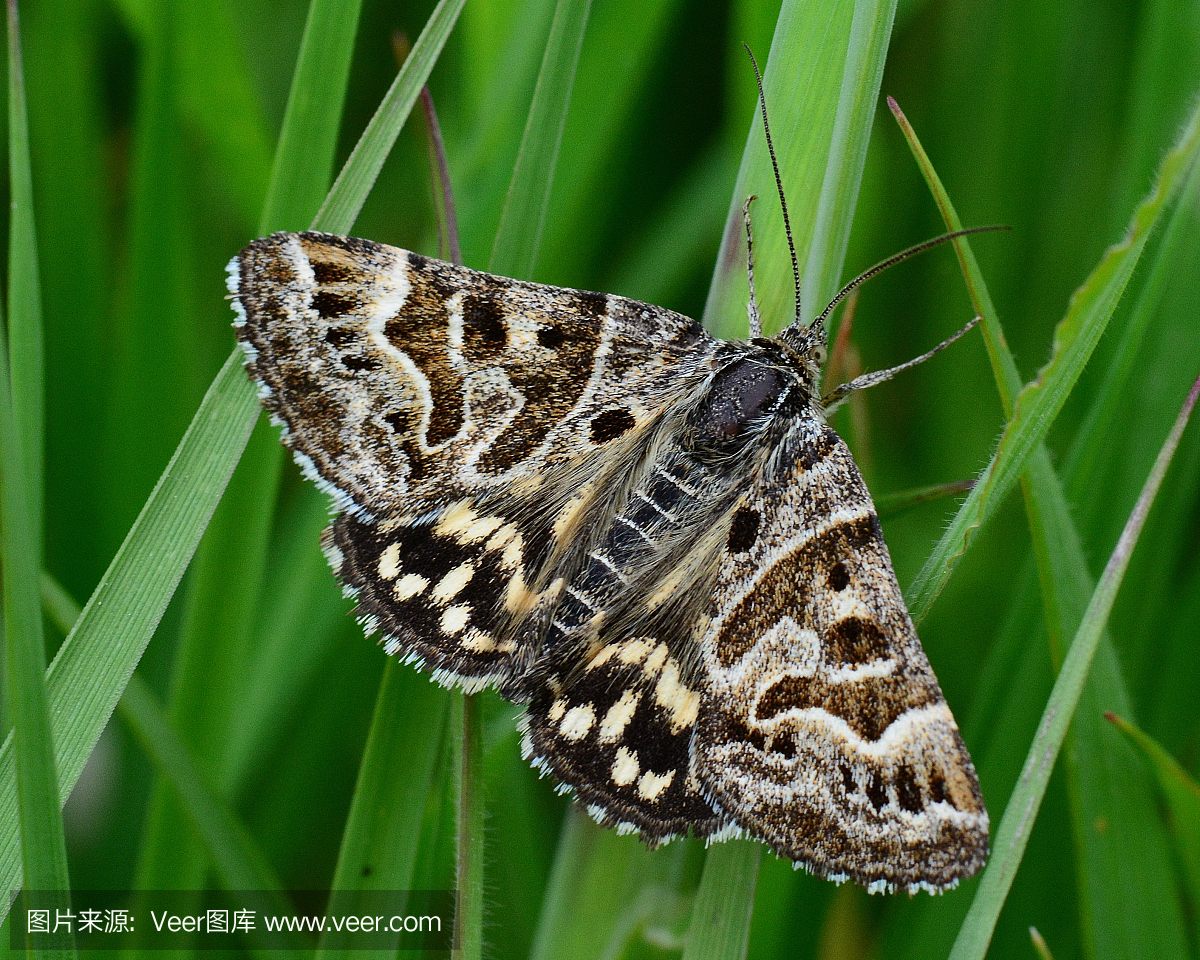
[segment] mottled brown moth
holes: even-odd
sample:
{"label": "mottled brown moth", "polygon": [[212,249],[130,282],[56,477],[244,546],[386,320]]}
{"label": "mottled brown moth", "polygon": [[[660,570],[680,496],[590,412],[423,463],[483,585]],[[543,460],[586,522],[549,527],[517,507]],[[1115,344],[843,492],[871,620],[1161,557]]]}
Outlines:
{"label": "mottled brown moth", "polygon": [[685,833],[712,839],[745,833],[824,878],[854,880],[872,889],[941,890],[978,871],[987,852],[988,819],[972,763],[906,611],[870,496],[846,445],[825,420],[845,392],[894,373],[871,374],[823,398],[819,383],[826,352],[825,313],[809,324],[797,320],[775,337],[763,338],[751,287],[751,338],[717,341],[692,319],[623,297],[558,288],[488,275],[366,240],[310,232],[278,234],[252,242],[227,268],[247,369],[300,466],[333,499],[337,512],[323,546],[368,632],[380,632],[385,649],[465,692],[491,686],[525,707],[523,751],[533,764],[570,789],[600,823],[637,832],[651,845]]}

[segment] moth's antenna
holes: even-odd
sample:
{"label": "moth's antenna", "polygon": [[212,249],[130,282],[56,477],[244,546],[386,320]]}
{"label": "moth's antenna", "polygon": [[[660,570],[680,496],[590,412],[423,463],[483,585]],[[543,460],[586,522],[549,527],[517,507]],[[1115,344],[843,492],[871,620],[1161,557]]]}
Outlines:
{"label": "moth's antenna", "polygon": [[742,43],[752,62],[760,95],[760,99],[765,135],[779,195],[795,283],[795,311],[797,323],[801,317],[801,282],[785,197],[768,122],[766,101],[761,74],[756,60],[748,45]]}
{"label": "moth's antenna", "polygon": [[911,257],[942,244],[966,235],[986,232],[1008,230],[1012,228],[1004,225],[992,225],[969,228],[944,234],[908,248],[878,263],[846,284],[830,302],[818,318],[814,321],[814,325],[823,324],[833,310],[845,297],[848,293],[869,279],[889,268]]}

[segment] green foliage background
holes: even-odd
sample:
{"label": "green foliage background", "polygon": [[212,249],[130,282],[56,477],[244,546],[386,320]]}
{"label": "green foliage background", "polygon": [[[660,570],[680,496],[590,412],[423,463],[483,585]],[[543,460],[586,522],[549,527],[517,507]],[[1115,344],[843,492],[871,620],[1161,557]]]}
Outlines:
{"label": "green foliage background", "polygon": [[[91,595],[233,345],[222,268],[258,227],[307,8],[303,0],[32,0],[21,5],[46,344],[45,568],[78,600]],[[1049,0],[1039,4],[906,0],[898,5],[882,89],[904,107],[966,224],[1005,223],[1014,229],[973,243],[1024,380],[1044,363],[1070,295],[1124,230],[1200,91],[1200,5],[1193,0]],[[353,623],[316,547],[325,505],[287,462],[277,505],[260,493],[280,463],[274,430],[260,424],[205,541],[137,670],[227,816],[237,817],[285,890],[329,888],[386,659]],[[766,59],[779,4],[707,0],[603,0],[592,6],[533,279],[631,296],[701,316],[756,100],[741,40]],[[484,702],[486,836],[484,929],[488,957],[678,956],[706,852],[691,842],[653,852],[582,819],[520,760],[513,708],[490,696]],[[1092,360],[1048,438],[1094,578],[1099,574],[1200,362],[1200,209],[1194,189],[1171,212],[1177,253],[1157,259],[1160,228]],[[1150,801],[1125,805],[1100,765],[1083,764],[1074,782],[1056,772],[989,955],[1034,956],[1027,929],[1036,925],[1057,958],[1196,956],[1196,924],[1175,872],[1175,840]],[[920,630],[927,651],[975,758],[994,824],[999,821],[1049,692],[1065,638],[1047,630],[1026,518],[1016,496],[979,535]],[[1083,710],[1122,709],[1195,776],[1200,769],[1200,568],[1196,554],[1200,438],[1186,435],[1109,622],[1128,703],[1084,703]],[[467,265],[487,267],[554,7],[551,2],[469,2],[429,82],[443,123]],[[109,726],[65,810],[71,877],[75,888],[211,885],[213,855],[178,802],[144,723],[154,699]],[[987,462],[1004,422],[984,347],[974,336],[916,371],[872,391],[839,423],[876,495],[974,476]],[[766,855],[757,877],[750,957],[944,957],[976,885],[937,898],[875,897],[815,880]],[[418,804],[412,887],[452,887],[451,698],[411,671],[388,668],[396,731],[391,802]],[[942,339],[973,314],[949,248],[896,268],[862,290],[854,337],[866,369],[900,363]],[[846,263],[847,275],[944,228],[901,134],[880,104]],[[353,232],[434,255],[438,248],[423,127],[406,125]],[[339,168],[395,75],[392,31],[418,36],[433,5],[363,0],[334,167]],[[914,579],[954,508],[940,500],[884,521],[901,584]],[[1089,855],[1091,840],[1119,826],[1158,852],[1143,865]],[[772,198],[756,205],[758,235],[779,231]],[[1137,763],[1129,790],[1152,799],[1150,772]],[[724,336],[744,332],[744,313],[713,318]],[[1100,763],[1128,748],[1115,732],[1101,746]],[[318,202],[329,183],[318,168],[311,189]],[[1083,816],[1079,791],[1103,801]],[[1131,306],[1150,296],[1146,325]]]}

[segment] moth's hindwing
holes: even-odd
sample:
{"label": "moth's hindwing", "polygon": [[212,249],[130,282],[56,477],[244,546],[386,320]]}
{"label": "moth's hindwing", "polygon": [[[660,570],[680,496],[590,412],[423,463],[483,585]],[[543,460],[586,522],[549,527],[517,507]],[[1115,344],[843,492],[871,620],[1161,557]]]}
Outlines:
{"label": "moth's hindwing", "polygon": [[716,585],[716,614],[701,644],[709,687],[698,721],[699,767],[703,790],[718,809],[783,855],[828,878],[850,878],[871,888],[942,889],[979,870],[987,853],[988,819],[973,766],[907,613],[871,501],[848,449],[832,429],[815,419],[801,419],[780,448],[772,469],[756,479],[737,508],[743,533],[722,558]]}

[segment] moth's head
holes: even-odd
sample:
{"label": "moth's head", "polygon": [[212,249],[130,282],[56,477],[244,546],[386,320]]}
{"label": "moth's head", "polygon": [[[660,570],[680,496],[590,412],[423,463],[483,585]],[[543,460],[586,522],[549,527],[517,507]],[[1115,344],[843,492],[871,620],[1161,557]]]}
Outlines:
{"label": "moth's head", "polygon": [[803,365],[812,383],[816,384],[820,382],[820,376],[828,358],[827,335],[823,323],[818,320],[806,326],[794,323],[786,328],[776,338],[785,346],[788,353],[796,363]]}

